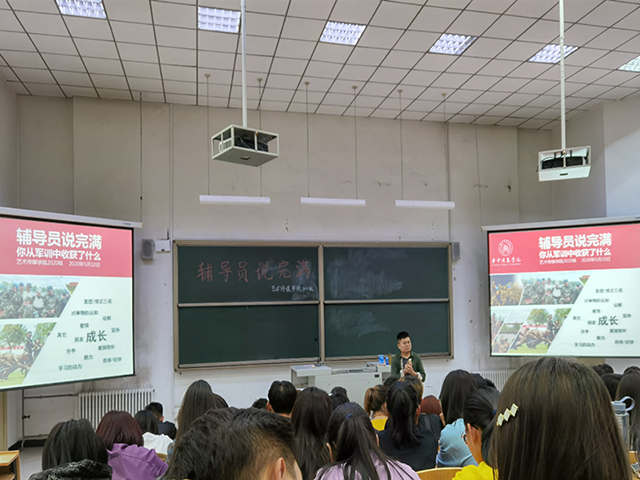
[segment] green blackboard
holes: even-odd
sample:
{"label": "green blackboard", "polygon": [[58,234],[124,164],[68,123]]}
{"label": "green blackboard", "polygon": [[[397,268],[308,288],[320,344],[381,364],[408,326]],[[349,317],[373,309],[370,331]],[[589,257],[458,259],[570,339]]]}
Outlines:
{"label": "green blackboard", "polygon": [[450,355],[449,312],[449,302],[440,302],[436,303],[380,303],[358,304],[333,304],[325,306],[325,335],[326,357],[375,356],[379,354],[397,353],[395,338],[398,332],[404,330],[410,333],[414,351],[421,354],[445,356]]}
{"label": "green blackboard", "polygon": [[325,299],[330,300],[418,299],[445,299],[449,297],[449,265],[447,248],[373,248],[343,247],[337,248],[325,247],[324,252],[325,276]]}
{"label": "green blackboard", "polygon": [[204,307],[188,307],[179,309],[179,365],[185,365],[273,360],[318,357],[318,305],[285,305],[267,306],[254,306]]}

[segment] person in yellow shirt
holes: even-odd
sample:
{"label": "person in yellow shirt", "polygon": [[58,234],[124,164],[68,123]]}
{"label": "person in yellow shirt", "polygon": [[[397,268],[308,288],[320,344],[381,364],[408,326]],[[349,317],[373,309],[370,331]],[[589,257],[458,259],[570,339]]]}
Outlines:
{"label": "person in yellow shirt", "polygon": [[478,465],[468,465],[455,475],[454,480],[494,480],[494,471],[486,462],[488,455],[492,431],[494,427],[494,418],[500,394],[495,388],[483,387],[472,392],[465,402],[463,416],[465,431],[463,438]]}
{"label": "person in yellow shirt", "polygon": [[383,385],[377,385],[368,389],[365,394],[364,404],[364,408],[366,412],[370,417],[374,428],[378,431],[384,430],[388,415],[386,405],[386,395],[388,388]]}

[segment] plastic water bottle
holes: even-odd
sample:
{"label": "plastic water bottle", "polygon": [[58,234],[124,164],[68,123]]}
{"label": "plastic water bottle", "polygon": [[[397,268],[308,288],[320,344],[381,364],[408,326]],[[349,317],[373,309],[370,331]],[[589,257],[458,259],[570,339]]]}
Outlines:
{"label": "plastic water bottle", "polygon": [[[613,401],[612,404],[616,419],[621,431],[623,439],[624,444],[628,450],[629,448],[629,416],[628,412],[634,408],[635,402],[632,398],[627,396],[623,398],[619,401]],[[629,408],[625,403],[626,399],[631,401],[631,405]]]}

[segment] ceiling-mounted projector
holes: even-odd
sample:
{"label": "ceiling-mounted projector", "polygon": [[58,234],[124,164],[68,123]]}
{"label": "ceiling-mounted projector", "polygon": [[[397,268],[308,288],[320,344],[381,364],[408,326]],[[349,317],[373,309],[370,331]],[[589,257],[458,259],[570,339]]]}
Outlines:
{"label": "ceiling-mounted projector", "polygon": [[212,137],[212,160],[217,160],[256,167],[264,164],[278,157],[279,153],[279,138],[278,134],[252,129],[235,125],[231,125]]}
{"label": "ceiling-mounted projector", "polygon": [[582,178],[588,177],[590,172],[590,145],[581,147],[569,148],[565,150],[555,150],[539,152],[538,165],[539,181],[549,181]]}

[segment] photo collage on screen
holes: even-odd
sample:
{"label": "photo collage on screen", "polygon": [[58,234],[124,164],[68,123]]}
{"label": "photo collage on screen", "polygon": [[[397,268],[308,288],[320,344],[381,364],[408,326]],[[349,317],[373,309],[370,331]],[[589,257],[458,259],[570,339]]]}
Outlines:
{"label": "photo collage on screen", "polygon": [[589,278],[589,274],[578,272],[545,272],[533,273],[491,275],[490,299],[491,313],[491,347],[493,355],[542,355],[546,354],[583,290]]}

